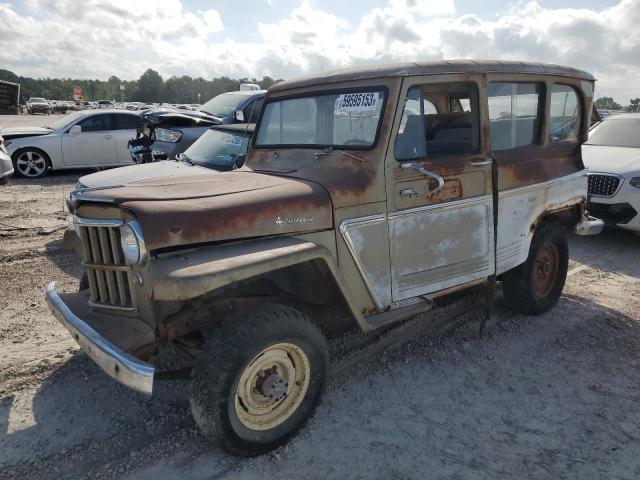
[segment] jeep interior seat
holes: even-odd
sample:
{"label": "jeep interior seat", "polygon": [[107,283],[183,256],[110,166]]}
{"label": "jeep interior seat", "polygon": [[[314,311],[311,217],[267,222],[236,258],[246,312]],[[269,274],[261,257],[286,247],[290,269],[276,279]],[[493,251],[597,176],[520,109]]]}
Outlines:
{"label": "jeep interior seat", "polygon": [[398,159],[404,160],[426,158],[425,141],[425,137],[424,122],[420,115],[408,115],[405,127],[403,132],[397,136],[395,147],[395,154]]}
{"label": "jeep interior seat", "polygon": [[457,112],[453,113],[430,114],[425,116],[426,126],[427,154],[451,154],[470,153],[474,151],[473,137],[472,132],[472,117],[470,112]]}

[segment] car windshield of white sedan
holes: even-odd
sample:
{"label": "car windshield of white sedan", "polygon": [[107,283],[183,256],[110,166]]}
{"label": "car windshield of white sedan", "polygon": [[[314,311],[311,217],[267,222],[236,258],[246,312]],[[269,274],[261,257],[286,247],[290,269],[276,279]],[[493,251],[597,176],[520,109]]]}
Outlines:
{"label": "car windshield of white sedan", "polygon": [[246,153],[248,144],[252,134],[250,132],[238,131],[229,131],[209,129],[194,143],[184,152],[187,157],[192,163],[210,168],[214,168],[231,169],[238,164],[239,157],[243,157]]}
{"label": "car windshield of white sedan", "polygon": [[640,116],[637,118],[621,118],[609,117],[592,129],[589,133],[589,140],[585,143],[592,145],[640,148]]}
{"label": "car windshield of white sedan", "polygon": [[61,129],[65,127],[76,120],[82,117],[85,114],[81,112],[74,112],[59,118],[56,120],[48,124],[46,127],[52,130],[57,130]]}
{"label": "car windshield of white sedan", "polygon": [[30,99],[31,104],[32,103],[47,103],[45,99],[43,98],[34,97]]}
{"label": "car windshield of white sedan", "polygon": [[373,88],[355,92],[339,92],[273,101],[268,103],[265,107],[255,142],[255,147],[293,146],[314,148],[329,147],[352,149],[364,149],[371,148],[375,142],[385,98],[385,90]]}

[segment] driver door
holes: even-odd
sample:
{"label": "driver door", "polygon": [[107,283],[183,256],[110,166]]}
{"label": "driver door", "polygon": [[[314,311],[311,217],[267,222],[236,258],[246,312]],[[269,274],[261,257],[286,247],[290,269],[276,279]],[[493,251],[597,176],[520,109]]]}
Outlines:
{"label": "driver door", "polygon": [[399,105],[386,161],[387,177],[387,192],[392,298],[396,302],[420,295],[426,295],[485,278],[494,272],[493,212],[491,162],[487,147],[481,140],[481,119],[486,116],[486,96],[483,76],[466,76],[463,82],[456,76],[405,77]]}
{"label": "driver door", "polygon": [[67,130],[62,136],[61,144],[64,164],[68,166],[104,166],[117,164],[116,149],[116,131],[114,130],[112,114],[101,114],[97,113],[75,123],[81,127],[81,133],[71,133]]}

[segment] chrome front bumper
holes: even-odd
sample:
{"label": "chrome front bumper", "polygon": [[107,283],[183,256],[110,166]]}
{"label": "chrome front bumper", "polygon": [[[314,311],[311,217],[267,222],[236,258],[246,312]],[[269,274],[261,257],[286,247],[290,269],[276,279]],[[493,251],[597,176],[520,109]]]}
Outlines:
{"label": "chrome front bumper", "polygon": [[51,282],[47,287],[46,300],[52,313],[67,329],[89,357],[95,362],[110,376],[119,382],[137,391],[151,395],[153,388],[153,381],[155,369],[151,364],[141,361],[107,340],[84,321],[75,314],[71,310],[62,300],[55,288],[55,282]]}
{"label": "chrome front bumper", "polygon": [[580,222],[574,226],[574,232],[579,235],[594,235],[598,234],[603,230],[604,226],[604,222],[600,219],[588,216],[584,216]]}

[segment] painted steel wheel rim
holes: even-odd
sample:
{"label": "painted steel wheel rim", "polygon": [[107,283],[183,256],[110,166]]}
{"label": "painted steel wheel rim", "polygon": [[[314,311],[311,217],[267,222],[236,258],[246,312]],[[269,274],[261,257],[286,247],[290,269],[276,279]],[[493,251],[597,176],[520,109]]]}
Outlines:
{"label": "painted steel wheel rim", "polygon": [[557,247],[550,242],[546,242],[539,250],[534,262],[533,281],[533,288],[535,295],[541,298],[546,297],[551,291],[556,281],[559,268],[559,260],[560,256]]}
{"label": "painted steel wheel rim", "polygon": [[235,394],[235,412],[242,425],[249,429],[259,431],[270,430],[284,422],[293,415],[302,402],[308,390],[310,378],[310,363],[308,357],[302,349],[291,343],[277,343],[266,348],[252,359],[241,374]]}

